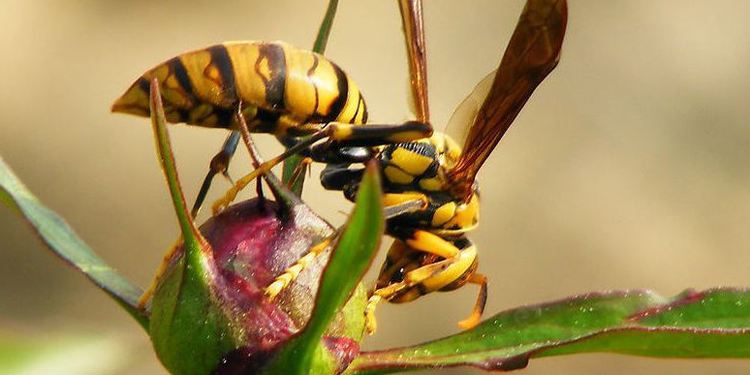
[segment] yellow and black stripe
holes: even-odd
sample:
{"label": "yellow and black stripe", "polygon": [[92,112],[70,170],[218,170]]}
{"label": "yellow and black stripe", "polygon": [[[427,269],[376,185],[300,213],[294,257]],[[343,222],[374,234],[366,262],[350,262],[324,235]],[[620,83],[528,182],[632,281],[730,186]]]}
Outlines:
{"label": "yellow and black stripe", "polygon": [[366,104],[356,84],[336,65],[319,54],[295,48],[282,42],[229,42],[186,53],[166,61],[143,74],[112,106],[112,111],[149,117],[149,83],[154,77],[158,79],[163,97],[166,117],[169,122],[207,127],[236,128],[234,114],[241,102],[245,118],[253,132],[271,133],[281,137],[288,135],[294,136],[309,133],[309,129],[299,129],[300,124],[337,122],[363,125],[367,119]]}

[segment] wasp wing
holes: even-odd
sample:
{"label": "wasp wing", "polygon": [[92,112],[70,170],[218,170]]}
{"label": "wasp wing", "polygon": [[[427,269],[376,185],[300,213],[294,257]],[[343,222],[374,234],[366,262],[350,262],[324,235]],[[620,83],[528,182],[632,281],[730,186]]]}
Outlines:
{"label": "wasp wing", "polygon": [[399,3],[401,14],[405,41],[407,50],[410,73],[410,78],[409,82],[411,89],[411,96],[410,105],[419,122],[429,122],[429,113],[427,85],[426,48],[424,29],[422,0],[400,0]]}
{"label": "wasp wing", "polygon": [[518,114],[535,89],[558,63],[567,21],[567,6],[565,0],[528,0],[502,59],[486,98],[479,109],[469,130],[463,148],[462,156],[450,173],[450,180],[456,183],[458,192],[466,198],[471,192],[471,186],[478,171]]}
{"label": "wasp wing", "polygon": [[480,109],[484,101],[487,97],[492,86],[497,70],[494,70],[482,79],[475,87],[472,91],[459,105],[453,113],[446,126],[445,131],[452,139],[458,142],[463,142],[467,139],[471,128],[470,124],[473,124]]}

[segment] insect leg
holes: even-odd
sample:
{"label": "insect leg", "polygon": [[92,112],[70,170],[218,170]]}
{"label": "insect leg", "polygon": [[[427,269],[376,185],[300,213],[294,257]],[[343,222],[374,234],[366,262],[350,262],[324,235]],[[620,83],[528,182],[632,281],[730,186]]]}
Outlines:
{"label": "insect leg", "polygon": [[404,276],[404,280],[400,282],[390,284],[382,288],[376,289],[371,296],[365,309],[365,326],[368,334],[374,334],[377,328],[377,322],[375,316],[375,309],[377,304],[384,299],[387,300],[397,295],[401,292],[417,285],[433,277],[450,268],[450,266],[456,263],[458,259],[454,257],[420,267],[409,272]]}
{"label": "insect leg", "polygon": [[295,168],[289,181],[287,185],[290,188],[296,184],[298,179],[306,172],[310,173],[310,166],[313,161],[310,157],[304,157],[301,161]]}
{"label": "insect leg", "polygon": [[470,316],[462,321],[458,322],[459,327],[463,329],[471,329],[479,323],[485,307],[487,295],[487,277],[478,273],[474,273],[468,278],[467,283],[478,284],[480,288],[477,300]]}
{"label": "insect leg", "polygon": [[209,167],[209,171],[204,179],[191,211],[191,216],[196,217],[206,197],[214,176],[218,173],[223,175],[232,182],[232,181],[228,174],[228,167],[232,157],[236,150],[241,135],[236,131],[232,131],[229,136],[225,140],[221,150],[212,158]]}
{"label": "insect leg", "polygon": [[427,253],[436,255],[442,258],[448,259],[457,257],[461,251],[455,244],[433,233],[424,230],[411,228],[396,227],[390,229],[391,234],[395,237],[401,240],[411,249]]}
{"label": "insect leg", "polygon": [[240,191],[251,182],[260,175],[268,172],[274,167],[290,156],[296,154],[328,136],[328,132],[324,130],[309,137],[275,157],[258,165],[255,170],[238,180],[233,187],[228,190],[223,197],[215,202],[212,207],[215,214],[221,211],[229,205]]}
{"label": "insect leg", "polygon": [[265,288],[265,294],[268,299],[272,300],[285,288],[293,281],[297,278],[301,271],[305,269],[312,261],[326,249],[330,244],[335,235],[329,237],[310,248],[309,252],[288,268],[272,282],[269,286]]}

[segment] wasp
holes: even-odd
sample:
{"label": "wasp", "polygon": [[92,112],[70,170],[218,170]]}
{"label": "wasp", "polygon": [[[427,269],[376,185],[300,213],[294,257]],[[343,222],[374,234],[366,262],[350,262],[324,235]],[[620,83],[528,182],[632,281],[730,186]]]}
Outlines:
{"label": "wasp", "polygon": [[[236,109],[242,107],[242,118],[252,133],[270,133],[295,152],[305,150],[310,141],[293,148],[304,136],[312,136],[316,140],[327,137],[331,141],[315,149],[315,154],[324,159],[346,162],[360,162],[371,156],[361,154],[362,149],[347,148],[365,139],[365,143],[381,143],[420,138],[431,133],[431,129],[427,124],[409,123],[399,126],[358,127],[367,121],[367,106],[358,86],[339,66],[317,53],[297,48],[282,42],[229,42],[181,54],[162,63],[144,73],[130,87],[112,106],[112,111],[149,117],[149,84],[154,77],[158,80],[163,99],[167,122],[213,128],[238,129]],[[216,158],[212,161],[212,170],[206,178],[193,208],[194,217],[201,204],[214,173],[218,169],[225,173],[228,160],[237,144],[238,137],[229,137],[224,147],[223,161]]]}
{"label": "wasp", "polygon": [[[478,271],[477,248],[465,235],[477,227],[479,216],[479,190],[476,178],[478,172],[536,88],[558,64],[567,21],[567,6],[565,0],[528,0],[497,70],[486,77],[458,107],[448,124],[448,132],[463,140],[463,148],[449,134],[438,132],[421,139],[380,144],[367,150],[377,162],[383,178],[384,205],[387,209],[415,201],[424,202],[417,208],[388,215],[386,232],[395,238],[380,272],[366,310],[367,330],[371,333],[376,329],[375,306],[382,300],[394,303],[410,302],[430,292],[455,290],[468,283],[479,285],[480,289],[472,314],[458,325],[469,329],[478,323],[483,312],[487,294],[487,278]],[[364,170],[324,159],[327,164],[321,175],[321,183],[326,189],[343,191],[345,198],[353,201]],[[323,241],[280,276],[265,291],[272,298],[294,279],[315,256],[323,251],[330,241]],[[426,118],[426,84],[417,82],[415,102],[422,103],[421,119]],[[246,176],[251,180],[288,155],[283,154]],[[229,204],[237,193],[235,188],[218,202],[218,209]],[[410,56],[424,56],[424,50],[413,53],[410,48]],[[424,62],[416,62],[411,65],[423,70]],[[422,40],[412,45],[424,45]]]}

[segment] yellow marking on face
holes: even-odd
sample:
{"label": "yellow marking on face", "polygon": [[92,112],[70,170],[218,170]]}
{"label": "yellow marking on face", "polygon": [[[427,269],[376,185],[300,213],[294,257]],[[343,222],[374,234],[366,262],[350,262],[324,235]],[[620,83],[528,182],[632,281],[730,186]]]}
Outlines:
{"label": "yellow marking on face", "polygon": [[459,279],[473,264],[477,254],[476,247],[473,245],[460,251],[457,261],[446,268],[446,269],[431,277],[423,281],[422,284],[426,291],[430,292],[439,290],[444,287]]}
{"label": "yellow marking on face", "polygon": [[407,173],[408,173],[414,176],[418,176],[424,173],[431,164],[433,159],[426,156],[415,153],[404,148],[399,147],[394,150],[391,155],[391,162]]}
{"label": "yellow marking on face", "polygon": [[432,178],[421,179],[419,182],[419,186],[424,190],[429,191],[439,191],[443,190],[443,185],[442,181],[438,178],[436,176]]}
{"label": "yellow marking on face", "polygon": [[413,176],[408,174],[404,172],[398,168],[391,166],[386,166],[384,170],[385,177],[391,182],[397,184],[411,184],[415,178]]}
{"label": "yellow marking on face", "polygon": [[235,83],[237,94],[242,101],[244,105],[252,105],[258,107],[265,108],[267,105],[265,98],[265,86],[261,76],[256,73],[255,68],[256,61],[259,59],[259,49],[257,44],[239,43],[225,43],[230,60],[234,69],[235,77]]}
{"label": "yellow marking on face", "polygon": [[450,242],[435,234],[422,230],[415,230],[412,238],[406,239],[405,243],[409,246],[417,250],[437,255],[447,259],[455,256],[459,253],[459,249]]}
{"label": "yellow marking on face", "polygon": [[455,202],[449,202],[439,207],[434,213],[432,220],[432,227],[439,227],[450,220],[454,215],[456,210],[456,206]]}
{"label": "yellow marking on face", "polygon": [[426,203],[428,202],[427,198],[424,194],[418,193],[385,193],[382,197],[384,206],[391,206],[396,205],[410,201],[416,200],[420,200]]}

